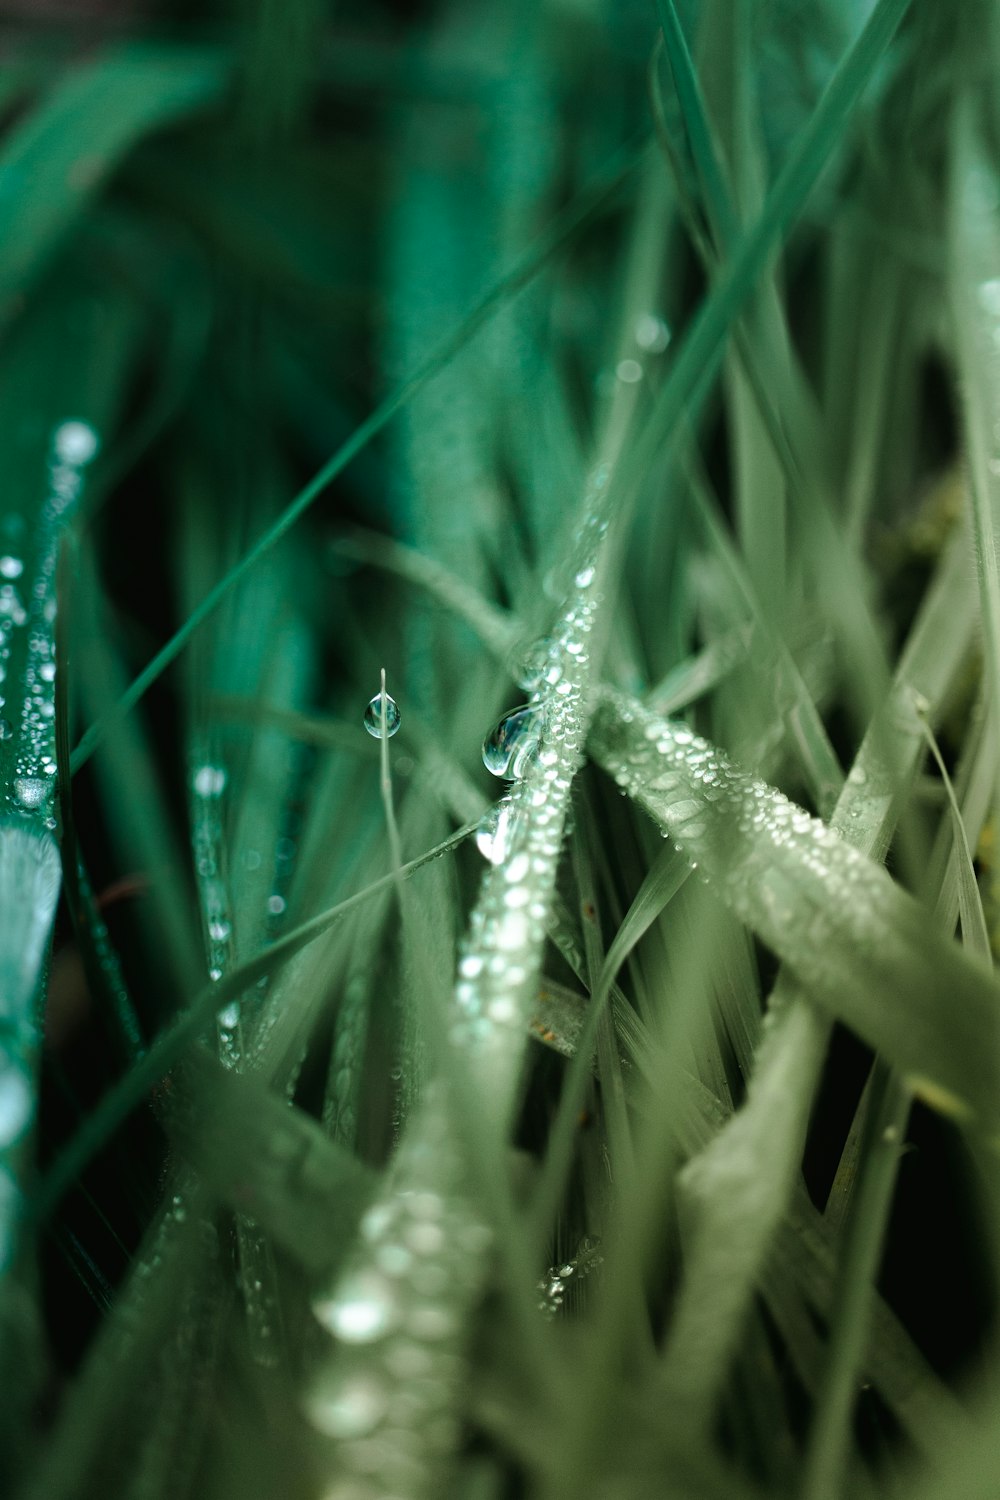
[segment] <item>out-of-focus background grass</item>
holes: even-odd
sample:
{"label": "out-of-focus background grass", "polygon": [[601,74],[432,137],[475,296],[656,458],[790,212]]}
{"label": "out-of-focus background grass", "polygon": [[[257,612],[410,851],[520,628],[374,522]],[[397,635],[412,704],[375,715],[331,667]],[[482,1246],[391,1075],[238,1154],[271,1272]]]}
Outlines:
{"label": "out-of-focus background grass", "polygon": [[[80,422],[100,440],[61,544],[53,634],[55,794],[31,837],[61,849],[63,894],[29,1014],[0,1003],[0,1489],[25,1500],[275,1497],[320,1500],[920,1495],[994,1496],[998,1246],[993,958],[998,946],[1000,320],[999,21],[995,7],[882,0],[547,0],[543,3],[67,3],[0,10],[0,564],[42,552],[43,500],[60,481],[52,434]],[[559,727],[559,675],[598,717],[565,826],[543,781],[519,818],[555,819],[564,853],[554,893],[533,888],[496,829],[482,738],[528,691],[524,659],[589,583],[563,577],[581,515],[611,476],[610,526],[593,668],[555,667],[540,720]],[[526,972],[498,948],[500,981],[530,990],[508,1119],[495,1137],[466,1096],[471,1062],[444,1021],[488,865],[543,913],[548,935]],[[683,794],[629,744],[633,700],[703,735],[749,774],[739,818],[703,769]],[[20,696],[15,592],[0,607],[15,622],[0,748],[8,830],[25,828]],[[0,979],[21,972],[20,866],[0,855]],[[403,719],[386,764],[360,721],[383,668]],[[760,778],[838,830],[833,854],[818,824],[771,812]],[[9,1125],[29,1073],[37,1101],[30,1128]]]}

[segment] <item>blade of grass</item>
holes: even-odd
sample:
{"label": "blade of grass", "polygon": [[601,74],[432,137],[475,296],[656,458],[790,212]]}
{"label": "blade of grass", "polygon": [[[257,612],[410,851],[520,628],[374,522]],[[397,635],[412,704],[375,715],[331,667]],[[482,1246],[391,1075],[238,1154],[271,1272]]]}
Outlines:
{"label": "blade of grass", "polygon": [[411,378],[382,402],[303,489],[232,570],[221,579],[128,688],[111,716],[90,726],[74,749],[72,769],[75,773],[85,764],[114,721],[132,709],[236,584],[304,514],[310,506],[406,403],[435,376],[507,300],[529,282],[568,241],[605,206],[646,153],[631,142],[613,161],[594,185],[574,199],[504,277],[491,287],[457,329],[447,336]]}

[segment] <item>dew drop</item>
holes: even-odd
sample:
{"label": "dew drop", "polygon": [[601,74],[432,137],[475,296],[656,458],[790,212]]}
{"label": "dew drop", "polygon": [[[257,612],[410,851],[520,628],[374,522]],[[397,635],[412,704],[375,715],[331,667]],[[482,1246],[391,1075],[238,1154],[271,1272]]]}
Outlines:
{"label": "dew drop", "polygon": [[511,663],[511,674],[515,682],[521,687],[530,692],[537,687],[544,677],[549,665],[549,650],[547,642],[543,640],[534,643],[516,656]]}
{"label": "dew drop", "polygon": [[29,1122],[32,1110],[32,1091],[30,1083],[24,1072],[19,1067],[6,1065],[0,1059],[0,1066],[3,1070],[0,1074],[0,1148],[7,1148],[19,1138]]}
{"label": "dew drop", "polygon": [[23,571],[23,562],[19,559],[11,555],[5,555],[0,558],[0,576],[9,579],[15,579],[19,577]]}
{"label": "dew drop", "polygon": [[9,720],[5,718],[0,718],[0,741],[10,739],[13,735],[13,729]]}
{"label": "dew drop", "polygon": [[307,1399],[306,1411],[314,1426],[328,1437],[345,1439],[361,1437],[372,1431],[384,1415],[387,1405],[386,1393],[372,1377],[365,1375],[355,1375],[331,1390],[321,1388],[312,1392]]}
{"label": "dew drop", "polygon": [[345,1277],[332,1298],[317,1300],[313,1305],[314,1314],[322,1325],[344,1342],[362,1344],[375,1341],[388,1331],[395,1318],[396,1308],[391,1289],[382,1277],[368,1271],[361,1271]]}
{"label": "dew drop", "polygon": [[[364,726],[369,735],[378,739],[382,739],[382,692],[373,697],[366,708],[363,720]],[[385,715],[386,737],[391,738],[399,729],[401,722],[401,716],[395,700],[386,692],[385,697]]]}
{"label": "dew drop", "polygon": [[61,462],[76,467],[82,466],[90,462],[98,451],[99,439],[94,429],[88,423],[73,420],[65,422],[57,428],[53,440],[56,454]]}
{"label": "dew drop", "polygon": [[194,792],[199,796],[207,798],[220,796],[225,788],[227,780],[227,774],[224,768],[207,764],[198,768],[193,775],[192,784]]}
{"label": "dew drop", "polygon": [[523,705],[502,716],[483,742],[482,755],[485,766],[495,776],[518,780],[522,778],[539,743],[541,731],[540,713],[530,705]]}
{"label": "dew drop", "polygon": [[616,368],[617,378],[624,383],[629,384],[640,382],[642,376],[642,366],[638,361],[632,358],[627,358],[620,360]]}
{"label": "dew drop", "polygon": [[980,304],[990,316],[1000,317],[1000,278],[988,280],[980,284],[978,293]]}
{"label": "dew drop", "polygon": [[657,354],[663,352],[669,343],[671,335],[669,327],[663,319],[654,314],[644,313],[637,319],[635,327],[635,340],[639,347],[647,352]]}
{"label": "dew drop", "polygon": [[13,783],[13,789],[16,800],[24,807],[28,809],[36,809],[44,805],[48,799],[50,791],[50,783],[43,779],[38,777],[15,777]]}

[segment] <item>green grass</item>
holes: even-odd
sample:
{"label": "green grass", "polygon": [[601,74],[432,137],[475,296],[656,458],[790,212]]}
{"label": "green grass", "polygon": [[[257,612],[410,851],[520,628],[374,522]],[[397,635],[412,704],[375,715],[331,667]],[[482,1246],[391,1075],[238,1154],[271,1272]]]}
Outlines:
{"label": "green grass", "polygon": [[[0,513],[0,1491],[19,1500],[423,1500],[992,1498],[998,1488],[1000,1225],[999,871],[1000,121],[988,86],[1000,62],[1000,26],[982,0],[953,16],[919,0],[755,0],[405,8],[248,0],[239,7],[163,7],[142,19],[11,24],[0,69],[0,422],[6,462]],[[505,711],[529,705],[520,777],[504,785],[482,769],[481,741]],[[382,682],[401,710],[399,734],[372,739],[361,720]]]}

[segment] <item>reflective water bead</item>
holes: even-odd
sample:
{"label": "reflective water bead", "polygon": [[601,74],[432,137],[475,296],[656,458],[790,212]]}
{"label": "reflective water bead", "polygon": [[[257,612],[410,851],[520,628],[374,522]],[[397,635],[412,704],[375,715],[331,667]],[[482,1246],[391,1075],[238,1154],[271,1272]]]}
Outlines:
{"label": "reflective water bead", "polygon": [[198,796],[207,798],[220,796],[226,786],[227,774],[224,768],[211,765],[203,765],[194,772],[192,782],[193,790]]}
{"label": "reflective water bead", "polygon": [[663,319],[651,313],[644,313],[637,319],[635,327],[635,339],[640,348],[650,353],[662,353],[669,343],[671,335],[669,327]]}
{"label": "reflective water bead", "polygon": [[9,1065],[9,1060],[4,1059],[0,1068],[0,1148],[7,1148],[21,1136],[31,1117],[33,1102],[33,1092],[30,1080],[23,1070],[16,1065]]}
{"label": "reflective water bead", "polygon": [[7,740],[11,738],[13,734],[13,729],[9,720],[5,718],[0,718],[0,740]]}
{"label": "reflective water bead", "polygon": [[0,558],[0,575],[8,579],[15,579],[19,577],[23,571],[23,562],[19,559],[10,555],[5,555]]}
{"label": "reflective water bead", "polygon": [[319,1322],[332,1333],[346,1343],[366,1343],[376,1340],[386,1333],[394,1321],[397,1311],[392,1291],[382,1277],[368,1271],[360,1271],[345,1278],[332,1298],[320,1299],[313,1303],[313,1311]]}
{"label": "reflective water bead", "polygon": [[53,439],[56,455],[63,463],[77,467],[89,463],[97,453],[100,441],[93,427],[82,421],[74,420],[65,422],[57,428]]}
{"label": "reflective water bead", "polygon": [[[363,721],[365,729],[371,736],[379,739],[383,738],[382,721],[382,693],[380,692],[371,699],[365,711]],[[385,723],[386,737],[392,737],[399,729],[401,722],[401,715],[394,699],[387,692],[384,696],[385,706]]]}
{"label": "reflective water bead", "polygon": [[1000,279],[991,279],[980,284],[978,296],[981,304],[985,311],[993,316],[1000,316]]}
{"label": "reflective water bead", "polygon": [[541,731],[541,718],[538,710],[529,705],[523,705],[502,716],[483,742],[482,755],[484,765],[495,776],[518,780],[522,779],[532,756],[538,748]]}

